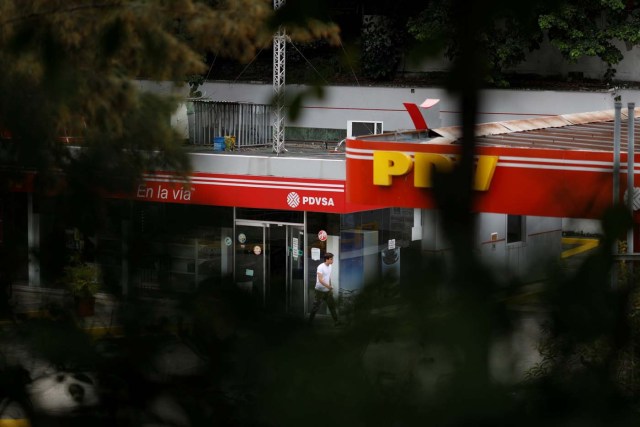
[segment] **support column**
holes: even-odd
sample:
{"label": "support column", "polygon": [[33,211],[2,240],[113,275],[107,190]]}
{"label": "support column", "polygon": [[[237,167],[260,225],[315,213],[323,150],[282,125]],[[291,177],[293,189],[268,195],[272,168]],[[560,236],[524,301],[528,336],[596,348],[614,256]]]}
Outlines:
{"label": "support column", "polygon": [[[285,76],[286,48],[286,34],[283,27],[279,27],[273,39],[273,86],[274,98],[273,121],[273,151],[279,155],[285,151],[284,126],[284,117],[285,113],[284,104]],[[277,10],[284,5],[285,0],[274,0],[274,10]]]}
{"label": "support column", "polygon": [[620,156],[621,134],[621,113],[622,103],[616,100],[615,104],[614,127],[614,147],[613,170],[613,203],[614,205],[620,202],[619,198],[620,184]]}
{"label": "support column", "polygon": [[33,194],[29,192],[28,196],[27,217],[28,239],[28,278],[29,286],[37,287],[41,287],[40,266],[39,258],[35,254],[39,253],[40,247],[40,215],[34,211]]}
{"label": "support column", "polygon": [[[620,202],[620,156],[621,134],[621,112],[622,104],[620,101],[616,101],[614,105],[614,146],[613,169],[613,180],[612,201],[614,206]],[[611,285],[614,289],[617,285],[618,277],[618,267],[614,264],[611,270]],[[612,252],[616,256],[619,252],[618,243],[618,239],[616,238],[613,243]]]}
{"label": "support column", "polygon": [[[635,119],[634,115],[635,103],[628,103],[628,148],[627,171],[627,184],[628,206],[631,215],[633,218],[634,192],[634,155],[635,151],[634,146],[634,127]],[[627,253],[630,254],[634,253],[634,228],[632,227],[627,234]]]}
{"label": "support column", "polygon": [[413,217],[414,221],[413,222],[413,226],[411,230],[411,240],[414,241],[423,239],[422,222],[422,209],[418,208],[414,208]]}
{"label": "support column", "polygon": [[121,261],[121,287],[123,296],[127,296],[129,293],[129,244],[128,244],[130,237],[131,220],[125,220],[122,220]]}

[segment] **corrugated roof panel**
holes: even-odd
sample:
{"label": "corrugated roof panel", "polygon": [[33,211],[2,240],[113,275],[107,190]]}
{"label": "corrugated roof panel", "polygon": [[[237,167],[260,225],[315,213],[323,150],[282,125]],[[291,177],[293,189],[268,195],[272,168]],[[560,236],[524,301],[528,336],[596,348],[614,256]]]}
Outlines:
{"label": "corrugated roof panel", "polygon": [[529,119],[510,121],[504,123],[505,127],[509,128],[512,132],[524,131],[528,131],[553,127],[559,127],[568,125],[571,123],[559,116],[548,116],[550,117],[545,117]]}
{"label": "corrugated roof panel", "polygon": [[[476,125],[476,140],[479,145],[485,146],[489,145],[504,146],[586,150],[611,151],[613,144],[615,110],[601,111],[552,116],[521,120],[516,120]],[[449,141],[461,138],[462,127],[457,126],[434,130]],[[628,120],[626,116],[626,107],[621,110],[621,146],[626,150],[628,134]],[[640,106],[634,110],[635,117],[634,126],[636,134],[640,135]],[[637,151],[640,151],[640,144],[637,144]]]}
{"label": "corrugated roof panel", "polygon": [[[494,140],[489,136],[487,140],[479,141],[478,145],[485,146],[498,146],[505,147],[528,148],[557,149],[555,150],[571,150],[575,149],[595,151],[603,151],[603,147],[595,146],[595,148],[592,144],[574,143],[569,144],[565,143],[556,143],[552,141],[539,141],[528,143],[524,140],[516,142],[500,140]],[[604,151],[611,151],[610,149]]]}
{"label": "corrugated roof panel", "polygon": [[508,127],[506,127],[504,123],[497,122],[493,122],[495,123],[490,123],[480,124],[475,127],[475,136],[495,135],[500,134],[507,133],[511,131]]}
{"label": "corrugated roof panel", "polygon": [[452,138],[446,137],[442,136],[444,137],[436,137],[429,140],[421,141],[420,144],[453,144],[459,139],[457,138]]}
{"label": "corrugated roof panel", "polygon": [[583,124],[597,122],[610,121],[614,121],[614,110],[604,110],[606,111],[590,112],[569,114],[560,116],[572,124]]}
{"label": "corrugated roof panel", "polygon": [[[531,135],[532,138],[538,136],[542,138],[551,138],[564,141],[576,141],[580,140],[599,141],[608,141],[613,139],[613,135],[602,135],[590,133],[584,133],[568,131],[564,133],[558,132],[552,132],[546,133],[542,132],[535,135]],[[527,138],[527,135],[522,136]]]}
{"label": "corrugated roof panel", "polygon": [[[627,119],[628,117],[628,109],[626,106],[623,106],[622,110],[621,108],[621,115],[623,119]],[[640,107],[636,107],[634,110],[634,117],[638,117],[640,114]]]}

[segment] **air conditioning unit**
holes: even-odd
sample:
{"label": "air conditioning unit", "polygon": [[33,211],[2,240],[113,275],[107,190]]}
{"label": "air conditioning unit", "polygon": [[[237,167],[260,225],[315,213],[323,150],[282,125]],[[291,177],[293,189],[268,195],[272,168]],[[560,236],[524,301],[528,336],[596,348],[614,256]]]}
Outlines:
{"label": "air conditioning unit", "polygon": [[347,138],[355,137],[365,135],[379,134],[383,133],[383,121],[347,121]]}

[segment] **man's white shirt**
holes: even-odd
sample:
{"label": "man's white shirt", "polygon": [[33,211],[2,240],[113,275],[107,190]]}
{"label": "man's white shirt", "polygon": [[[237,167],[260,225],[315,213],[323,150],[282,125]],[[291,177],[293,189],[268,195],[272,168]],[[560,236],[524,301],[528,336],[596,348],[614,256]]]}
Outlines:
{"label": "man's white shirt", "polygon": [[[322,275],[322,281],[327,284],[330,284],[330,278],[332,270],[332,266],[327,264],[323,262],[319,265],[317,269],[317,273]],[[316,282],[315,289],[322,292],[329,292],[329,289],[320,283],[320,282],[316,277]]]}

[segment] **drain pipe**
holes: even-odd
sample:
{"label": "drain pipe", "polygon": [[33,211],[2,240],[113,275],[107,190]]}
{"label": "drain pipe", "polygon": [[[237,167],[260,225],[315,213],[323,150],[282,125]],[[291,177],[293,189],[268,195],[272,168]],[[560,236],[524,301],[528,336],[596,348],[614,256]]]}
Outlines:
{"label": "drain pipe", "polygon": [[[614,206],[618,204],[620,200],[620,156],[621,134],[621,116],[622,102],[618,101],[615,101],[614,128],[614,138],[613,145],[614,149],[613,164],[613,182],[612,201]],[[615,289],[617,287],[618,277],[618,271],[615,264],[611,270],[611,287]],[[615,239],[611,249],[614,256],[619,253],[618,240]]]}
{"label": "drain pipe", "polygon": [[614,128],[614,147],[613,170],[613,204],[615,205],[619,202],[620,180],[620,151],[621,129],[621,113],[622,103],[616,100],[615,105]]}
{"label": "drain pipe", "polygon": [[[635,103],[628,103],[628,147],[627,170],[627,187],[628,207],[631,215],[633,216],[634,206],[634,151],[635,153],[634,144],[634,115]],[[633,226],[627,233],[627,253],[630,254],[634,253],[634,244],[633,240],[634,234]]]}

